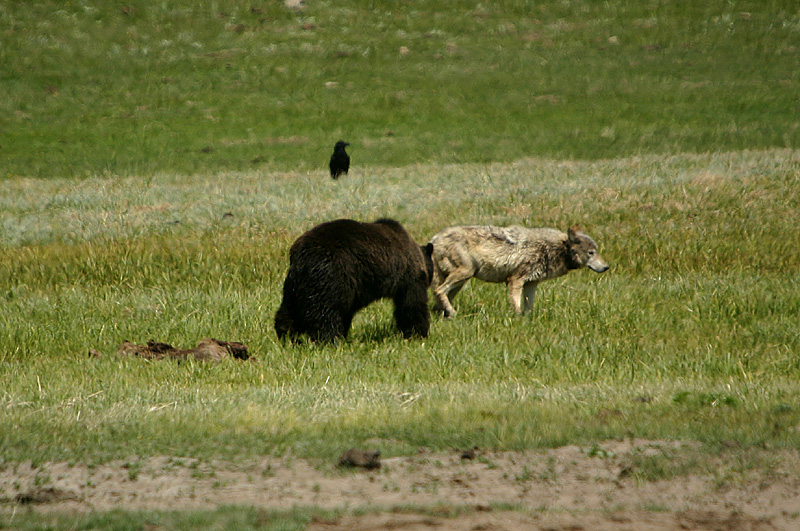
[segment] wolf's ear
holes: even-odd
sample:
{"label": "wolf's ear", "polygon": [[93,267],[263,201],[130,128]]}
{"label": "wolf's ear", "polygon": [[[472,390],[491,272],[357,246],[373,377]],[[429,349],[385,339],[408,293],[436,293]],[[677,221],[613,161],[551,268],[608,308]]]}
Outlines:
{"label": "wolf's ear", "polygon": [[428,257],[432,257],[434,247],[432,243],[430,241],[428,244],[423,247],[423,254]]}
{"label": "wolf's ear", "polygon": [[577,241],[579,239],[577,235],[577,234],[580,230],[578,224],[574,225],[568,229],[568,234],[569,240],[573,241]]}

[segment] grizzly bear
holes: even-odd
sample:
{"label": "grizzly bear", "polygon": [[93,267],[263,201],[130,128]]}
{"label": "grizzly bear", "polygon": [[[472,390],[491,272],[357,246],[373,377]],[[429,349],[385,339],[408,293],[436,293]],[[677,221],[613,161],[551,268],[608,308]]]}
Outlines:
{"label": "grizzly bear", "polygon": [[380,219],[373,223],[364,223],[348,219],[340,219],[317,225],[299,237],[291,247],[289,268],[283,287],[283,300],[275,316],[275,329],[280,339],[287,335],[293,339],[304,333],[313,341],[332,341],[347,337],[354,315],[369,304],[381,298],[392,298],[394,303],[394,320],[405,338],[416,336],[426,337],[429,331],[430,319],[427,291],[433,275],[432,253],[434,245],[419,246],[397,220]]}

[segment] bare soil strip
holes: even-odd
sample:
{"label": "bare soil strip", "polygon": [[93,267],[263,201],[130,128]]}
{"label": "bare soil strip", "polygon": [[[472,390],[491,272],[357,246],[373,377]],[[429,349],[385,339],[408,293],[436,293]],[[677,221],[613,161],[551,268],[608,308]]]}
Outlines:
{"label": "bare soil strip", "polygon": [[[310,461],[289,456],[264,458],[246,462],[200,461],[189,458],[156,457],[142,460],[135,458],[94,466],[51,462],[33,468],[30,463],[4,464],[0,473],[0,511],[7,513],[19,510],[21,505],[44,511],[102,511],[114,508],[155,510],[206,509],[228,504],[287,510],[297,506],[374,510],[345,511],[345,515],[331,520],[317,519],[308,528],[314,530],[403,529],[472,530],[563,529],[626,530],[787,530],[800,529],[800,456],[795,450],[770,452],[769,466],[739,470],[723,457],[710,457],[689,443],[658,441],[609,441],[591,449],[570,446],[544,451],[514,452],[478,452],[469,460],[459,452],[436,454],[421,450],[417,455],[382,459],[379,470],[339,469],[335,462]],[[694,474],[657,481],[646,481],[637,476],[634,456],[686,456],[688,451],[695,458],[719,461],[720,474]],[[731,461],[742,454],[731,452]]]}

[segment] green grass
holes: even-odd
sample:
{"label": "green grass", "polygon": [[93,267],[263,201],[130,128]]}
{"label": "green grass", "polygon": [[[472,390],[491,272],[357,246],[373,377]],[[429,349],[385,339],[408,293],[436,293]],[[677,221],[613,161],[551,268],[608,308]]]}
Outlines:
{"label": "green grass", "polygon": [[[536,448],[630,436],[796,447],[800,441],[800,391],[796,317],[800,311],[799,252],[795,244],[798,176],[798,152],[781,150],[701,155],[649,156],[593,162],[564,162],[528,159],[509,164],[425,166],[381,170],[336,184],[301,173],[220,175],[215,178],[158,176],[148,180],[96,178],[75,183],[59,180],[8,180],[1,200],[17,210],[0,214],[6,251],[0,259],[0,294],[5,300],[0,322],[0,379],[6,383],[0,399],[0,445],[6,460],[106,460],[131,456],[170,455],[227,458],[268,453],[332,457],[345,447],[373,437],[403,441],[406,447]],[[337,346],[282,345],[276,339],[271,320],[280,300],[290,241],[315,222],[343,215],[369,220],[387,213],[399,218],[420,242],[451,222],[566,226],[578,222],[597,239],[612,269],[602,276],[583,270],[542,285],[531,316],[513,317],[504,286],[474,283],[455,299],[460,314],[452,320],[435,319],[428,339],[404,341],[392,326],[390,302],[377,303],[357,315],[349,340]],[[154,362],[113,357],[120,342],[153,339],[188,348],[204,336],[246,342],[256,360],[218,364]],[[100,360],[87,357],[90,347],[106,353]]]}
{"label": "green grass", "polygon": [[0,515],[0,524],[19,531],[32,531],[65,529],[133,531],[145,529],[194,530],[199,528],[238,531],[258,530],[263,531],[300,531],[305,529],[312,520],[335,519],[339,513],[328,511],[299,508],[288,511],[269,511],[256,508],[222,507],[215,510],[183,511],[126,511],[118,510],[80,515],[76,514],[38,514],[31,512],[13,516]]}
{"label": "green grass", "polygon": [[[272,453],[335,459],[343,448],[380,437],[386,457],[426,448],[531,449],[577,443],[592,450],[611,437],[699,440],[707,453],[731,443],[743,449],[742,467],[769,468],[768,460],[751,453],[800,446],[800,332],[800,259],[796,222],[800,184],[800,9],[790,1],[674,2],[310,2],[298,11],[277,2],[32,2],[10,0],[0,4],[0,465],[58,460],[93,464],[122,458],[135,478],[138,460],[157,455],[234,460]],[[349,340],[337,346],[281,345],[272,328],[292,241],[312,225],[342,216],[371,221],[384,215],[399,219],[421,243],[447,225],[470,223],[565,227],[578,223],[597,240],[612,269],[601,276],[582,270],[540,287],[532,316],[513,317],[503,286],[473,283],[457,297],[455,320],[434,319],[429,339],[404,341],[392,326],[390,303],[377,303],[357,315]],[[33,528],[193,528],[211,521],[215,528],[303,529],[315,513],[302,509],[287,515],[238,507],[215,511],[174,513],[0,516],[0,525]],[[160,340],[187,349],[206,336],[247,343],[254,361],[207,364],[117,359],[113,353],[122,341]],[[715,466],[704,455],[634,456],[636,480],[653,481]],[[339,183],[329,180],[324,166],[337,139],[352,141],[353,172]],[[726,467],[719,481],[741,473]],[[89,348],[106,355],[89,359]]]}
{"label": "green grass", "polygon": [[600,159],[651,153],[726,151],[800,146],[800,120],[796,96],[800,89],[800,11],[794,1],[585,2],[581,1],[409,2],[314,1],[301,10],[289,10],[280,1],[243,3],[229,0],[108,3],[88,0],[69,2],[11,0],[0,5],[0,65],[0,152],[2,176],[68,177],[104,175],[141,176],[259,170],[302,171],[324,168],[335,140],[351,140],[354,171],[424,162],[447,163],[510,161],[527,156]]}

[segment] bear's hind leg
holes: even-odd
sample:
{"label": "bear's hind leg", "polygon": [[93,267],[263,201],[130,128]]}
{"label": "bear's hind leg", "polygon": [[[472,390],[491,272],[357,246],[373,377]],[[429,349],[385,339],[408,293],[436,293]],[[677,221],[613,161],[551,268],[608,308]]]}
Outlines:
{"label": "bear's hind leg", "polygon": [[279,340],[281,340],[288,334],[291,338],[297,333],[294,329],[294,320],[289,309],[284,302],[282,303],[275,315],[274,322],[274,326]]}

